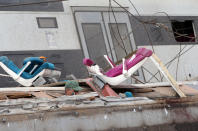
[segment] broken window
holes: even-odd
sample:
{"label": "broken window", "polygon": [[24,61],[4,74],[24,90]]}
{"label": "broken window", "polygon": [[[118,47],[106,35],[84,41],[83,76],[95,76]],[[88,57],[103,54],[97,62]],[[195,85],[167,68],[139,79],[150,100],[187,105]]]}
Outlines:
{"label": "broken window", "polygon": [[174,33],[175,40],[178,42],[195,42],[195,34],[193,25],[193,21],[191,20],[187,20],[182,22],[178,21],[173,21],[171,22],[173,31]]}

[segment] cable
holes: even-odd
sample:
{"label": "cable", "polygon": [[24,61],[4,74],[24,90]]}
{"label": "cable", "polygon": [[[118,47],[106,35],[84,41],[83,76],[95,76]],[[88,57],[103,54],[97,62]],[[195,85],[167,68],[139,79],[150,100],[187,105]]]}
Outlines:
{"label": "cable", "polygon": [[[116,40],[118,44],[118,46],[119,46],[123,49],[127,56],[127,52],[125,48],[124,43],[119,42],[119,41],[115,35],[114,29],[113,31],[111,24],[110,26],[109,24],[110,30],[111,31],[112,31],[113,36]],[[110,12],[111,9],[112,11],[111,4],[111,0],[109,0],[109,7],[108,11],[109,23],[111,21]],[[114,46],[114,50],[117,50],[115,48]],[[123,45],[124,46],[121,45],[122,43]],[[116,46],[117,46],[117,45],[116,44]]]}
{"label": "cable", "polygon": [[[181,49],[181,52],[178,53],[173,59],[171,59],[170,61],[165,64],[165,66],[167,66],[168,69],[170,65],[176,59],[179,57],[180,57],[186,53],[190,50],[196,45],[193,45],[190,47],[185,51],[183,53],[181,53],[188,46],[186,45]],[[153,76],[147,81],[150,82],[151,79],[153,79],[154,76],[156,76],[159,73],[159,71],[156,72],[153,77]],[[179,56],[179,53],[181,53],[180,56]],[[168,65],[168,66],[167,65]]]}
{"label": "cable", "polygon": [[[122,49],[124,49],[126,56],[128,55],[125,45],[124,40],[121,35],[120,30],[118,26],[118,23],[116,18],[115,13],[111,4],[111,0],[109,0],[109,8],[108,12],[109,18],[109,22],[111,22],[110,15],[110,9],[111,9],[115,22],[117,31],[120,39],[121,41],[122,42],[118,41],[118,40],[115,35],[114,29],[113,31],[111,24],[110,26],[110,30],[111,30],[114,37],[118,43],[118,46],[119,44],[121,48],[122,47],[120,43],[122,43],[123,47]],[[143,84],[145,84],[145,83],[141,81],[134,76],[132,75],[131,77],[135,79],[137,81]],[[125,36],[125,39],[128,38],[128,34],[126,38]]]}
{"label": "cable", "polygon": [[[188,38],[195,39],[195,37],[191,37],[184,35],[186,34],[181,34],[177,32],[177,29],[176,32],[173,31],[168,28],[168,27],[161,23],[157,23],[155,24],[161,27],[165,27],[163,28],[165,29],[169,32],[172,32],[174,34],[179,35],[179,37],[184,37]],[[130,0],[128,0],[131,4],[139,16],[140,16],[140,14],[137,9],[134,5]],[[178,65],[180,56],[181,56],[179,52],[177,67],[176,72],[176,80],[177,78]],[[131,16],[135,17],[139,22],[144,23],[146,23],[144,22],[133,15]],[[167,13],[163,12],[159,12],[157,13],[162,13],[166,14],[169,20],[170,21],[171,21],[170,18]],[[122,6],[120,5],[119,4],[119,3],[114,0],[112,1],[116,2],[119,6]],[[180,52],[181,50],[181,42],[180,44]],[[162,81],[163,77],[162,78],[160,73],[160,76]],[[150,23],[153,24],[154,24],[154,22]],[[128,9],[127,12],[129,12]],[[145,22],[147,23],[149,23],[149,22]],[[130,14],[132,14],[131,12]]]}
{"label": "cable", "polygon": [[[180,56],[181,56],[179,52],[179,56],[177,61],[176,72],[176,82],[177,80],[178,72],[179,64]],[[180,42],[180,46],[179,50],[181,51],[181,44]]]}
{"label": "cable", "polygon": [[[127,56],[127,50],[126,50],[124,42],[122,38],[119,30],[117,21],[116,17],[114,13],[114,11],[111,5],[111,0],[109,0],[109,11],[111,8],[111,12],[112,11],[116,26],[116,28],[118,32],[118,34],[121,40],[123,46],[121,46],[119,40],[116,38],[115,33],[111,25],[109,25],[110,29],[111,30],[114,37],[118,43],[118,45],[120,45],[124,51]],[[111,22],[110,16],[110,12],[108,12],[109,18],[109,22]]]}
{"label": "cable", "polygon": [[[147,29],[144,22],[141,22],[147,35],[149,40],[152,47],[152,51],[155,52],[154,49],[152,41],[150,37]],[[141,16],[139,12],[135,6],[131,1],[132,0],[128,0],[129,2],[133,7],[138,15],[138,16],[142,17]],[[138,18],[138,20],[139,20],[139,19]]]}
{"label": "cable", "polygon": [[[153,75],[150,71],[143,66],[141,67],[151,75],[154,76],[157,81],[160,81],[157,77]],[[146,83],[148,83],[147,81]]]}
{"label": "cable", "polygon": [[[153,52],[155,53],[154,46],[153,48],[153,43],[151,39],[148,31],[144,22],[141,22],[146,33],[148,38]],[[138,16],[142,17],[141,16],[139,12],[135,6],[131,1],[132,0],[128,0],[129,2],[133,7],[138,15]],[[162,77],[161,73],[159,73],[161,80],[162,82]],[[148,70],[147,71],[148,73]]]}
{"label": "cable", "polygon": [[[129,15],[130,13],[130,17],[131,16],[137,20],[142,23],[155,25],[156,26],[163,28],[168,31],[174,33],[178,35],[184,35],[177,32],[175,32],[170,29],[165,25],[162,23],[158,23],[151,21],[143,21],[134,15],[126,9],[115,0],[112,0],[118,5],[120,5],[118,6],[125,10],[125,13],[126,11]],[[184,37],[191,38],[198,38],[196,37],[192,37],[186,36]],[[163,13],[165,12],[161,12],[159,13]]]}

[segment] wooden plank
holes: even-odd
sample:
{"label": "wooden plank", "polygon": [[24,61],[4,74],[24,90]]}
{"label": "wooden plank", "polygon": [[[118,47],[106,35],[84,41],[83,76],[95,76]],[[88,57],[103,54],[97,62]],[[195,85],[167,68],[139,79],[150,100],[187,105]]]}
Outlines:
{"label": "wooden plank", "polygon": [[[146,97],[153,98],[159,97],[160,98],[164,97],[162,98],[167,97],[175,97],[176,95],[176,93],[173,88],[172,89],[170,85],[169,87],[158,87],[148,88],[153,90],[153,92],[142,93],[138,92],[134,93],[134,96],[137,97],[144,97],[142,96]],[[198,90],[194,89],[191,87],[185,85],[181,85],[180,88],[185,95],[190,96],[194,95],[198,95]]]}
{"label": "wooden plank", "polygon": [[65,82],[66,84],[65,80],[64,82],[58,82],[44,85],[40,86],[42,87],[54,87],[61,86],[65,86]]}
{"label": "wooden plank", "polygon": [[121,90],[125,90],[132,91],[134,93],[143,93],[150,92],[154,91],[150,88],[142,88],[136,87],[129,85],[120,85],[116,86],[111,86],[111,88],[117,90],[117,91]]}
{"label": "wooden plank", "polygon": [[65,93],[64,94],[53,92],[46,92],[48,95],[56,98],[63,96]]}
{"label": "wooden plank", "polygon": [[13,87],[15,88],[11,87],[9,88],[0,88],[0,92],[25,92],[40,91],[49,91],[47,90],[52,91],[57,91],[55,90],[60,91],[64,91],[65,89],[65,87]]}
{"label": "wooden plank", "polygon": [[55,98],[49,95],[45,92],[32,92],[31,94],[36,97],[39,98],[45,98],[52,99]]}
{"label": "wooden plank", "polygon": [[[58,82],[44,85],[40,86],[43,87],[54,87],[57,86],[55,87],[60,86],[65,86],[66,82],[67,81],[61,81],[63,82]],[[69,80],[72,81],[77,81],[79,84],[84,83],[85,83],[87,79],[79,79],[75,80]]]}
{"label": "wooden plank", "polygon": [[[138,84],[134,84],[128,85],[129,87],[127,88],[132,88],[136,87],[137,88],[142,88],[149,87],[147,88],[158,87],[166,87],[167,85],[167,87],[171,86],[170,82],[154,82],[156,83],[152,83]],[[178,81],[177,84],[180,85],[198,85],[198,81]]]}
{"label": "wooden plank", "polygon": [[177,93],[180,97],[186,97],[186,95],[182,92],[177,83],[174,79],[170,74],[167,69],[157,56],[153,53],[154,54],[150,57],[153,62],[161,72],[168,81],[169,81],[173,88]]}
{"label": "wooden plank", "polygon": [[0,99],[4,99],[5,97],[11,99],[25,98],[27,98],[32,97],[31,93],[27,92],[3,92],[5,93],[0,93]]}
{"label": "wooden plank", "polygon": [[198,95],[198,90],[186,85],[181,85],[180,88],[186,95]]}
{"label": "wooden plank", "polygon": [[4,100],[8,99],[6,95],[2,93],[0,93],[0,100]]}

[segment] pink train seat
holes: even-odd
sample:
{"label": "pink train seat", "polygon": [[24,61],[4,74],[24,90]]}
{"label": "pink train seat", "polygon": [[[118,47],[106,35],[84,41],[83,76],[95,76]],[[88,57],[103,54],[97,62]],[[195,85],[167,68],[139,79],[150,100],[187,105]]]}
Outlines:
{"label": "pink train seat", "polygon": [[84,58],[83,60],[83,64],[87,66],[91,66],[95,63],[90,59],[88,58]]}
{"label": "pink train seat", "polygon": [[[146,57],[150,57],[151,56],[153,52],[150,50],[145,48],[142,48],[138,49],[136,53],[136,57],[132,60],[130,62],[130,58],[126,60],[126,66],[127,70],[128,70],[141,61]],[[118,65],[106,72],[105,75],[109,77],[115,77],[122,74],[123,68],[123,64],[119,64],[121,65]],[[86,58],[83,60],[83,64],[87,66],[90,66],[94,64],[92,60]]]}

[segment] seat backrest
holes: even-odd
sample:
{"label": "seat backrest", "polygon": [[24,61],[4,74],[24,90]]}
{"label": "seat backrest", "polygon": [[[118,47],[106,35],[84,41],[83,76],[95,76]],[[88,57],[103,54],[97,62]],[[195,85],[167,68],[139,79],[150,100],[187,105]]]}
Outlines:
{"label": "seat backrest", "polygon": [[25,65],[29,62],[31,62],[31,64],[26,68],[24,72],[26,72],[32,74],[44,63],[43,59],[41,59],[38,57],[27,57],[29,58],[25,58],[23,62],[23,65]]}
{"label": "seat backrest", "polygon": [[[28,71],[27,73],[26,70],[21,74],[21,77],[25,78],[23,79],[28,79],[32,78],[42,71],[44,69],[49,69],[54,70],[55,68],[54,64],[48,62],[44,62],[44,63],[38,59],[37,58],[35,59],[36,58],[32,59],[32,58],[30,59],[28,58],[24,60],[23,65],[24,65],[21,69],[16,66],[11,60],[9,60],[7,56],[1,56],[0,58],[0,62],[1,62],[5,65],[11,70],[17,74],[19,74],[24,67],[27,63],[27,62],[31,61],[32,62],[36,62],[32,65],[37,64],[39,65],[31,75]],[[29,69],[30,71],[30,68]]]}
{"label": "seat backrest", "polygon": [[136,53],[136,56],[131,62],[129,58],[126,62],[127,70],[129,69],[141,61],[146,57],[150,57],[151,56],[153,52],[151,50],[144,48],[139,48]]}
{"label": "seat backrest", "polygon": [[1,62],[5,65],[11,70],[17,74],[19,74],[17,73],[21,70],[10,60],[9,60],[7,56],[1,56],[0,58],[0,62]]}
{"label": "seat backrest", "polygon": [[33,72],[32,77],[34,77],[35,76],[43,70],[46,69],[54,70],[55,68],[54,64],[47,62],[44,63],[37,69]]}
{"label": "seat backrest", "polygon": [[[128,70],[141,61],[146,57],[150,57],[152,55],[152,51],[145,48],[141,48],[139,49],[138,49],[135,55],[135,58],[134,59],[130,61],[130,58],[126,60],[126,62],[127,70]],[[111,69],[105,73],[108,77],[115,77],[122,74],[123,68],[123,64],[119,64],[121,65],[118,65],[115,67]]]}

